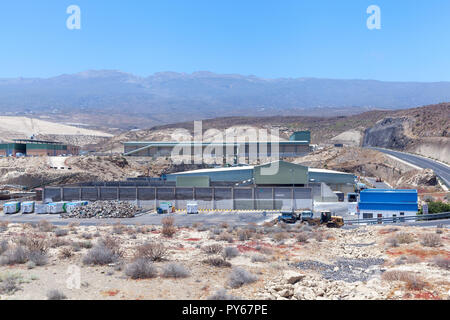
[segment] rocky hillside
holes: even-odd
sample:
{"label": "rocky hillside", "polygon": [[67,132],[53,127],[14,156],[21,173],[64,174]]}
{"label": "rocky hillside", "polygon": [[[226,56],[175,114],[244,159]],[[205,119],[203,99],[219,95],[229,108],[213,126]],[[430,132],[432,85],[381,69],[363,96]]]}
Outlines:
{"label": "rocky hillside", "polygon": [[450,147],[450,103],[441,104],[397,112],[384,118],[378,122],[372,127],[366,129],[364,135],[363,146],[374,146],[402,150],[420,154],[444,161],[449,161]]}

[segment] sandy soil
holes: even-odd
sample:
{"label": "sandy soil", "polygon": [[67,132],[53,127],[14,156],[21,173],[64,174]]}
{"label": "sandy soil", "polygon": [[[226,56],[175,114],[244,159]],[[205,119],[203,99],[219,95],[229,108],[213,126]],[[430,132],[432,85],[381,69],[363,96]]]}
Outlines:
{"label": "sandy soil", "polygon": [[[223,287],[233,296],[248,299],[448,299],[450,294],[450,272],[448,268],[450,234],[447,229],[408,227],[387,227],[373,226],[347,230],[300,225],[290,226],[272,226],[267,223],[263,226],[229,227],[225,225],[207,228],[200,225],[175,229],[173,237],[164,237],[161,233],[161,226],[126,226],[122,225],[93,227],[71,226],[45,231],[43,227],[17,224],[1,225],[0,241],[6,240],[10,248],[14,248],[23,236],[29,239],[39,239],[48,245],[48,264],[41,266],[34,266],[29,263],[0,266],[0,291],[8,275],[16,275],[17,291],[8,293],[0,292],[0,299],[47,299],[48,290],[57,289],[64,293],[68,299],[206,299]],[[155,278],[133,280],[125,274],[126,266],[135,259],[136,247],[146,242],[161,243],[169,250],[163,261],[153,263],[159,273]],[[98,240],[110,236],[118,240],[123,257],[115,264],[90,266],[83,264],[83,258],[91,249],[85,248],[75,251],[76,243],[82,243],[86,246],[95,246]],[[203,260],[220,254],[208,254],[202,248],[212,244],[236,248],[240,255],[228,259],[232,267],[215,267],[205,264]],[[231,288],[228,281],[234,267],[243,268],[257,277],[256,281],[237,288]],[[183,265],[191,275],[182,279],[165,278],[160,275],[163,267],[173,262]],[[80,267],[80,288],[68,288],[67,283],[75,274],[69,266]],[[421,241],[425,234],[433,234],[441,240],[436,247],[425,247]],[[405,271],[414,276],[396,282],[387,277],[392,271],[399,272]],[[70,250],[73,255],[68,258],[61,258],[61,250]],[[433,260],[441,256],[441,267],[437,266]],[[248,230],[249,239],[242,240],[244,230]],[[68,235],[55,236],[66,228]],[[406,237],[409,243],[402,243]]]}

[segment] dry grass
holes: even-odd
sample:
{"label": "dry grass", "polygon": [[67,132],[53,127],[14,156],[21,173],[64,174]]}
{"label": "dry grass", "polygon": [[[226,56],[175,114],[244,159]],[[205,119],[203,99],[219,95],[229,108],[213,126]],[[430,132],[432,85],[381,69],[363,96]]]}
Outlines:
{"label": "dry grass", "polygon": [[398,243],[401,244],[408,244],[413,242],[416,240],[413,234],[404,232],[400,232],[394,237],[396,238]]}
{"label": "dry grass", "polygon": [[424,289],[427,285],[427,283],[420,277],[416,275],[406,271],[393,270],[391,271],[387,271],[383,273],[382,278],[383,280],[388,281],[399,281],[404,282],[407,289],[416,291]]}
{"label": "dry grass", "polygon": [[441,268],[446,270],[450,270],[450,258],[449,258],[442,256],[436,256],[438,257],[434,257],[433,260],[434,265],[435,265]]}

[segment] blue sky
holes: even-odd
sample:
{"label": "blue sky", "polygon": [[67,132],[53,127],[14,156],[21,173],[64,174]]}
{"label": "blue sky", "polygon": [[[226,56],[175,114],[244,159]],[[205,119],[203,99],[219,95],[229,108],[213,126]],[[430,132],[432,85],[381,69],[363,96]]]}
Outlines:
{"label": "blue sky", "polygon": [[[47,77],[93,69],[114,69],[145,76],[162,71],[191,72],[205,70],[220,73],[236,73],[270,78],[287,77],[306,77],[385,80],[392,81],[450,81],[450,1],[446,0],[341,0],[280,0],[276,1],[252,0],[124,0],[15,0],[2,3],[0,7],[0,77]],[[81,8],[81,30],[67,30],[66,25],[67,16],[66,8],[74,3]],[[381,8],[381,30],[367,30],[367,7],[374,4]]]}

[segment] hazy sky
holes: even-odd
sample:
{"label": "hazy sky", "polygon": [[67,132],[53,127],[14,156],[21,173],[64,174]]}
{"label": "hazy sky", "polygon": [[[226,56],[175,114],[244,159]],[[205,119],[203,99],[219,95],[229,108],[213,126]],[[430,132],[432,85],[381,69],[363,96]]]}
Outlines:
{"label": "hazy sky", "polygon": [[[307,0],[280,0],[276,1],[252,0],[127,0],[16,0],[2,2],[0,6],[0,77],[48,77],[66,73],[74,73],[90,69],[116,69],[145,76],[162,71],[190,72],[204,70],[220,73],[236,73],[270,78],[283,77],[306,77],[422,81],[450,81],[450,1],[446,0]],[[67,7],[74,4],[81,8],[81,30],[70,30],[66,27]],[[365,12],[369,5],[378,5],[381,9],[381,30],[369,30],[365,24],[369,15]]]}

